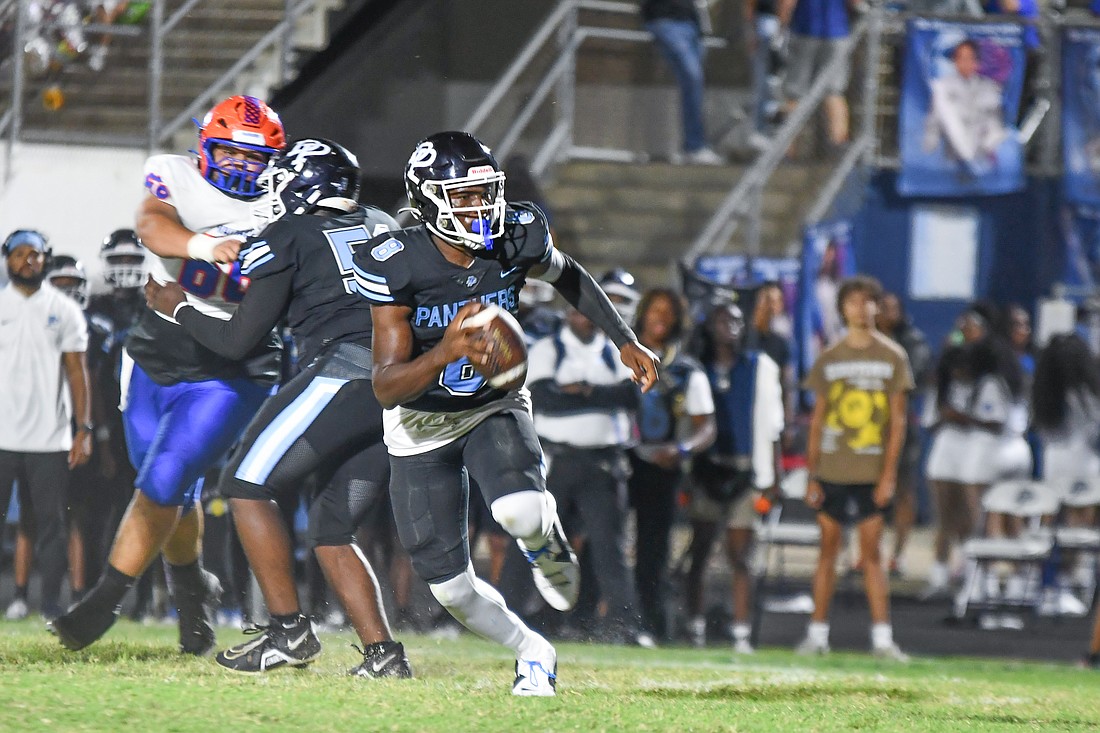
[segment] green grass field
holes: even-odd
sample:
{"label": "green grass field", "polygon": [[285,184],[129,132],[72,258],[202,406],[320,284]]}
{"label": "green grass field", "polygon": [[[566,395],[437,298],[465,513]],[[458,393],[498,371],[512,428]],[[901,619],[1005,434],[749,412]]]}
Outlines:
{"label": "green grass field", "polygon": [[[559,644],[559,696],[548,699],[511,697],[512,659],[507,651],[467,635],[456,641],[403,637],[418,678],[411,681],[351,679],[342,673],[358,661],[351,635],[324,635],[325,655],[308,670],[281,670],[261,678],[225,673],[209,659],[183,658],[174,651],[174,629],[121,623],[98,645],[79,653],[65,652],[37,621],[0,624],[0,731],[197,731],[203,733],[242,730],[289,731],[523,731],[785,731],[1100,731],[1100,675],[1068,666],[965,659],[919,658],[904,668],[856,654],[835,654],[823,659],[803,659],[786,650],[768,650],[735,662],[725,648],[652,650],[576,644]],[[243,637],[223,629],[220,640],[233,643]]]}

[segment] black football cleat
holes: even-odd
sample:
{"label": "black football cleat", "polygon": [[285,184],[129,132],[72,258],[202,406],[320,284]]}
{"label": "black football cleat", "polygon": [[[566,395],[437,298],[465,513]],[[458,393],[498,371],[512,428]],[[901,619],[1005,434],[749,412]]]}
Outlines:
{"label": "black football cleat", "polygon": [[375,678],[412,678],[413,674],[410,663],[406,655],[402,644],[394,641],[386,641],[367,645],[365,650],[356,649],[362,653],[364,658],[361,664],[349,670],[348,674],[352,676]]}
{"label": "black football cleat", "polygon": [[259,674],[284,666],[301,667],[308,665],[320,656],[322,648],[308,621],[304,619],[302,623],[288,629],[276,626],[256,627],[245,630],[244,634],[260,634],[257,638],[232,647],[217,654],[215,660],[218,665],[233,672]]}
{"label": "black football cleat", "polygon": [[191,588],[177,586],[173,590],[179,622],[179,648],[181,653],[204,656],[210,653],[214,648],[216,640],[213,623],[222,592],[221,584],[214,574],[204,569],[201,578],[201,585]]}
{"label": "black football cleat", "polygon": [[78,651],[96,642],[113,626],[119,615],[118,607],[107,609],[101,608],[92,603],[88,603],[87,599],[70,607],[68,612],[57,617],[47,623],[47,630],[56,636],[64,647],[72,651]]}

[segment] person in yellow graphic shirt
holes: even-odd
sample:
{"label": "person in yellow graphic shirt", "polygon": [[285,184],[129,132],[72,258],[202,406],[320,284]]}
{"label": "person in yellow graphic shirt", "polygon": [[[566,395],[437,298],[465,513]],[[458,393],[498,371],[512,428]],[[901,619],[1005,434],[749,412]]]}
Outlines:
{"label": "person in yellow graphic shirt", "polygon": [[837,558],[845,524],[855,523],[863,566],[865,592],[870,606],[872,651],[876,656],[902,662],[908,659],[894,641],[890,620],[888,587],[880,553],[885,513],[892,501],[896,484],[898,459],[905,436],[907,417],[907,393],[915,387],[905,350],[877,330],[874,323],[883,289],[876,279],[860,275],[843,281],[838,289],[837,306],[848,328],[844,338],[818,355],[804,386],[816,395],[807,452],[808,480],[806,502],[816,510],[821,536],[818,561],[813,583],[814,609],[806,635],[796,651],[805,654],[823,654],[829,652],[829,608],[835,588]]}

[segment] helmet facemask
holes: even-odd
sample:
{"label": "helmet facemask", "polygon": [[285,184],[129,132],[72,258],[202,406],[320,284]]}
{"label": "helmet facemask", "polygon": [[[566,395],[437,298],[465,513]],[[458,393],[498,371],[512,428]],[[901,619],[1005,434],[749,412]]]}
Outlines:
{"label": "helmet facemask", "polygon": [[76,302],[82,310],[86,308],[90,297],[90,286],[83,268],[75,259],[67,256],[63,257],[59,256],[52,267],[46,274],[47,281],[54,287]]}
{"label": "helmet facemask", "polygon": [[[503,235],[506,202],[504,192],[505,175],[491,166],[471,168],[467,176],[443,181],[425,180],[419,184],[419,190],[437,209],[436,217],[425,216],[424,220],[429,230],[446,241],[476,251],[491,250],[495,240]],[[487,189],[481,204],[455,207],[450,196],[460,190],[484,185]],[[475,217],[468,231],[460,217]]]}
{"label": "helmet facemask", "polygon": [[112,253],[104,256],[104,280],[114,288],[119,289],[134,289],[142,286],[145,280],[145,271],[144,256],[138,254]]}
{"label": "helmet facemask", "polygon": [[[261,144],[251,144],[235,141],[211,138],[203,141],[201,153],[204,163],[202,171],[205,179],[216,188],[237,198],[252,199],[261,194],[258,179],[265,169],[270,158],[277,149]],[[216,162],[214,152],[215,147],[262,153],[265,159],[261,161],[222,157],[221,164]],[[255,134],[262,141],[264,137],[260,134],[235,131],[235,137],[247,134]]]}
{"label": "helmet facemask", "polygon": [[274,166],[270,166],[257,177],[257,183],[260,193],[251,206],[251,212],[258,232],[272,222],[281,218],[287,213],[287,206],[283,198],[283,192],[289,186],[295,175],[292,171]]}

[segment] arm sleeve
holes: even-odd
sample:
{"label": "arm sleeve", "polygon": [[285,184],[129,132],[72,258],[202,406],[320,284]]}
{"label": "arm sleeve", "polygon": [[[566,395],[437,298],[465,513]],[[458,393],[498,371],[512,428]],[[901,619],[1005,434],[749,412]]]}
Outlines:
{"label": "arm sleeve", "polygon": [[186,331],[205,347],[229,359],[238,360],[243,358],[265,338],[276,324],[284,311],[290,296],[293,271],[288,270],[274,275],[253,281],[232,318],[227,321],[204,315],[192,306],[182,307],[175,317]]}
{"label": "arm sleeve", "polygon": [[532,400],[538,411],[549,415],[572,414],[583,412],[591,412],[595,409],[636,409],[638,390],[630,381],[618,384],[593,386],[591,394],[585,395],[564,393],[553,379],[541,379],[527,385],[532,394]]}
{"label": "arm sleeve", "polygon": [[621,348],[628,343],[637,340],[634,333],[623,320],[603,291],[589,273],[569,255],[555,249],[551,253],[551,263],[546,275],[551,279],[552,273],[559,272],[558,277],[549,280],[567,302],[588,318],[610,338],[617,348]]}

